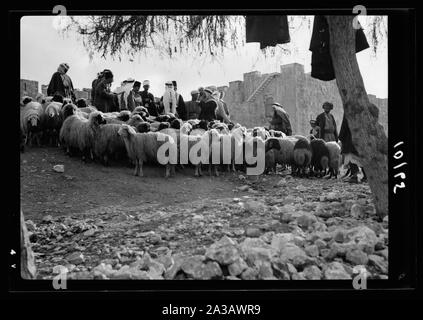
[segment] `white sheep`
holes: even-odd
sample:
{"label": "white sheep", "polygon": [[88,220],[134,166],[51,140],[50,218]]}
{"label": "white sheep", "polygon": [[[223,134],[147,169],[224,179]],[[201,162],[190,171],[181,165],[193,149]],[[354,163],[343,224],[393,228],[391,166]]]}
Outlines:
{"label": "white sheep", "polygon": [[341,149],[340,145],[336,142],[334,141],[330,141],[332,142],[326,142],[326,147],[328,148],[329,152],[329,171],[330,175],[327,177],[330,178],[334,175],[336,179],[339,173],[339,169],[341,164]]}
{"label": "white sheep", "polygon": [[39,102],[31,101],[24,106],[20,110],[20,123],[21,129],[25,137],[25,144],[32,145],[34,138],[37,142],[37,145],[40,146],[41,144],[41,138],[43,127],[42,128],[43,108]]}
{"label": "white sheep", "polygon": [[[138,176],[143,176],[143,162],[152,162],[156,163],[159,162],[158,155],[158,150],[165,142],[176,147],[176,143],[171,136],[165,134],[160,132],[155,132],[137,133],[130,125],[122,125],[118,132],[119,136],[123,139],[128,155],[135,163],[135,168],[134,175]],[[166,165],[165,177],[169,177],[172,169],[171,168],[172,164],[168,162]]]}
{"label": "white sheep", "polygon": [[93,159],[93,152],[94,141],[97,137],[97,132],[99,131],[100,125],[104,123],[104,119],[101,112],[97,111],[91,113],[88,120],[78,114],[70,116],[64,121],[59,135],[60,142],[65,145],[68,154],[71,155],[73,150],[77,150],[82,153],[82,158],[85,162],[87,155],[90,155],[91,159]]}

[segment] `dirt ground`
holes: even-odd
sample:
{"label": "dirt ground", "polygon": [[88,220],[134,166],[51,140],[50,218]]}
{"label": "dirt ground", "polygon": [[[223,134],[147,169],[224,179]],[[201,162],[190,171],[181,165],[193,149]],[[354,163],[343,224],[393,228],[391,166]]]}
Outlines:
{"label": "dirt ground", "polygon": [[[83,278],[91,278],[90,271],[101,263],[111,264],[117,270],[137,261],[147,253],[152,257],[163,257],[167,254],[204,255],[209,246],[227,236],[240,243],[252,237],[270,242],[274,234],[287,233],[301,235],[303,240],[299,245],[305,248],[323,235],[331,240],[317,258],[319,268],[341,257],[332,256],[333,250],[338,250],[334,235],[356,227],[362,228],[378,241],[376,254],[387,260],[387,222],[377,221],[369,187],[367,183],[351,184],[339,180],[330,180],[315,178],[294,178],[285,172],[254,177],[240,173],[224,173],[217,177],[194,177],[192,168],[176,171],[176,175],[168,179],[164,178],[164,168],[156,166],[146,166],[143,177],[134,177],[132,165],[124,163],[112,163],[108,168],[96,163],[84,163],[78,158],[70,158],[59,148],[28,148],[21,155],[21,205],[31,236],[32,248],[35,254],[39,278],[52,278],[54,265],[66,265]],[[344,267],[351,268],[360,261],[343,255]],[[372,273],[386,275],[387,270],[384,264],[380,267],[369,266]],[[58,164],[64,165],[64,173],[55,172],[52,167]]]}
{"label": "dirt ground", "polygon": [[[200,199],[215,199],[233,196],[236,184],[232,175],[226,174],[219,178],[204,176],[200,178],[195,178],[193,169],[188,167],[183,170],[178,170],[175,176],[167,179],[164,178],[164,169],[159,167],[146,165],[144,169],[144,177],[137,177],[133,175],[133,168],[130,164],[118,163],[112,163],[108,168],[96,163],[85,163],[78,158],[67,157],[62,150],[55,148],[27,148],[25,152],[21,154],[20,180],[21,196],[21,203],[26,219],[31,219],[35,222],[41,219],[46,215],[70,215],[83,212],[98,207],[104,207],[120,205],[130,207],[147,204],[175,205]],[[64,174],[53,171],[53,165],[63,164],[65,168]]]}

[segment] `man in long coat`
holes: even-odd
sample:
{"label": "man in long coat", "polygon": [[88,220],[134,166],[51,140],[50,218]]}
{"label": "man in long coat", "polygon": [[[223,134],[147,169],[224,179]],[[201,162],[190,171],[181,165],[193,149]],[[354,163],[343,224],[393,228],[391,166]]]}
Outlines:
{"label": "man in long coat", "polygon": [[117,111],[119,107],[117,98],[116,94],[110,92],[110,86],[113,81],[113,73],[110,71],[104,71],[102,79],[97,83],[95,90],[95,106],[99,111],[106,112],[110,112]]}
{"label": "man in long coat", "polygon": [[338,141],[338,136],[336,122],[334,117],[330,112],[333,108],[333,104],[328,102],[325,102],[322,107],[324,110],[324,112],[318,115],[316,119],[316,125],[321,128],[320,129],[320,138],[326,141],[326,142],[333,141]]}
{"label": "man in long coat", "polygon": [[272,119],[270,122],[270,129],[276,130],[280,131],[284,133],[288,136],[292,135],[292,129],[288,114],[279,103],[273,103],[272,107],[274,111]]}
{"label": "man in long coat", "polygon": [[74,94],[74,90],[71,78],[66,74],[69,69],[69,65],[66,63],[61,63],[58,68],[56,72],[53,74],[47,90],[48,96],[60,95],[65,98],[70,98],[74,103],[76,99]]}

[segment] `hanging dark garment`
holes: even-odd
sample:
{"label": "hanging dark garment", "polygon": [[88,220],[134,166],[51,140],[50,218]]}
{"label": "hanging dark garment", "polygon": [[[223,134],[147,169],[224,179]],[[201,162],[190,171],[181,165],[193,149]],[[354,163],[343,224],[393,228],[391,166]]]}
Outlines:
{"label": "hanging dark garment", "polygon": [[290,38],[288,24],[288,20],[286,15],[263,15],[261,16],[246,16],[246,42],[260,42],[260,48],[262,49],[268,46],[274,46],[278,44],[282,44],[290,42]]}
{"label": "hanging dark garment", "polygon": [[[329,29],[326,17],[317,15],[314,19],[314,21],[311,41],[309,50],[312,51],[311,74],[312,77],[325,81],[329,81],[335,79],[335,74],[329,48]],[[355,39],[356,53],[368,48],[370,48],[362,28],[361,28],[356,31]]]}

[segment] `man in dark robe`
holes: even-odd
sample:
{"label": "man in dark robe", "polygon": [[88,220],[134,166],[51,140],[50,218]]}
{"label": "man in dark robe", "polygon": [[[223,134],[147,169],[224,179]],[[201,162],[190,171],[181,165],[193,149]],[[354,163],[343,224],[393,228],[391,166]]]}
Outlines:
{"label": "man in dark robe", "polygon": [[201,111],[199,116],[199,120],[204,120],[209,121],[216,120],[216,110],[218,107],[217,102],[212,98],[212,94],[213,92],[210,88],[206,88],[202,93],[202,95],[201,99],[203,103],[201,107]]}
{"label": "man in dark robe", "polygon": [[56,72],[53,74],[47,90],[47,93],[49,96],[60,95],[63,97],[72,99],[73,102],[75,102],[76,98],[74,94],[74,90],[72,82],[70,77],[66,74],[69,69],[69,65],[67,63],[63,63],[59,65],[59,66]]}
{"label": "man in dark robe", "polygon": [[284,133],[288,136],[292,135],[292,129],[288,114],[282,107],[279,103],[273,103],[272,107],[274,111],[272,119],[270,122],[270,129],[280,131]]}
{"label": "man in dark robe", "polygon": [[118,103],[116,94],[110,93],[110,86],[113,81],[113,73],[109,70],[103,72],[103,77],[97,83],[95,90],[95,106],[99,111],[106,112],[111,112],[116,111],[116,103]]}
{"label": "man in dark robe", "polygon": [[330,112],[333,108],[333,104],[328,102],[325,102],[322,107],[324,110],[324,112],[318,115],[316,119],[316,125],[321,128],[320,129],[320,138],[326,141],[326,142],[333,141],[338,141],[338,136],[336,122],[334,117]]}
{"label": "man in dark robe", "polygon": [[157,106],[155,102],[154,95],[148,91],[150,87],[150,83],[148,79],[143,82],[143,86],[144,90],[140,93],[142,100],[142,105],[147,108],[148,111],[151,116],[153,116],[157,117],[159,114]]}
{"label": "man in dark robe", "polygon": [[184,121],[187,120],[186,109],[185,103],[183,98],[182,95],[177,92],[177,83],[176,81],[172,81],[175,93],[176,93],[176,102],[177,108],[176,106],[176,111],[180,119]]}
{"label": "man in dark robe", "polygon": [[199,116],[201,111],[200,104],[198,100],[199,95],[199,91],[198,90],[194,90],[192,91],[191,92],[192,100],[185,103],[187,115],[187,120],[194,119],[198,119]]}
{"label": "man in dark robe", "polygon": [[142,106],[142,99],[141,95],[139,91],[141,86],[141,84],[139,81],[135,81],[131,90],[128,96],[126,105],[128,110],[132,112],[136,107],[141,106]]}

